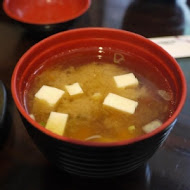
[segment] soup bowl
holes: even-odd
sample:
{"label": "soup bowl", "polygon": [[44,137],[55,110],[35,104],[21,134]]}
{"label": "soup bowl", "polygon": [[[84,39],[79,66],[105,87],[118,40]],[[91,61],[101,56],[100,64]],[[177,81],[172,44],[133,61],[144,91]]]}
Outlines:
{"label": "soup bowl", "polygon": [[[41,41],[29,49],[19,60],[13,72],[11,85],[12,95],[17,108],[20,114],[24,124],[29,134],[41,151],[50,162],[60,169],[76,175],[92,177],[112,177],[128,173],[136,169],[145,163],[156,151],[166,139],[175,123],[176,119],[184,104],[186,96],[186,84],[184,76],[177,62],[164,50],[159,46],[142,36],[130,32],[108,28],[83,28],[63,32],[53,35]],[[160,72],[163,77],[167,80],[174,94],[174,112],[160,127],[149,133],[136,138],[131,139],[118,142],[103,143],[82,141],[62,136],[57,135],[46,129],[31,118],[26,108],[25,93],[28,86],[41,68],[45,68],[49,63],[53,64],[67,58],[71,54],[74,58],[84,53],[87,62],[92,61],[111,61],[117,57],[117,62],[121,62],[125,59],[130,59],[131,63],[129,67],[136,70],[142,74],[152,76],[152,80],[158,83],[160,79],[154,74],[153,70],[155,69]]]}
{"label": "soup bowl", "polygon": [[21,24],[30,31],[39,33],[40,32],[44,32],[51,33],[65,29],[72,25],[74,20],[82,15],[87,11],[90,6],[91,2],[90,0],[63,0],[65,1],[59,0],[16,0],[18,1],[10,0],[4,0],[3,3],[3,8],[5,12],[8,16]]}

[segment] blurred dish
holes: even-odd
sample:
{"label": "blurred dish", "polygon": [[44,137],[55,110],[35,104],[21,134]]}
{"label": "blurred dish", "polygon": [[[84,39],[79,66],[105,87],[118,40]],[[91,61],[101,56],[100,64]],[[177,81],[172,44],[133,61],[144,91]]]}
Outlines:
{"label": "blurred dish", "polygon": [[25,25],[25,27],[29,27],[29,29],[31,29],[35,31],[40,31],[44,30],[47,31],[51,31],[61,27],[62,28],[71,24],[71,20],[72,21],[86,12],[92,2],[89,0],[16,0],[18,1],[10,0],[4,0],[3,3],[3,8],[6,14],[11,18]]}
{"label": "blurred dish", "polygon": [[4,0],[3,5],[4,10],[8,16],[18,21],[30,24],[54,24],[69,21],[76,18],[80,16],[89,8],[90,4],[90,0],[16,0],[18,1],[10,0]]}

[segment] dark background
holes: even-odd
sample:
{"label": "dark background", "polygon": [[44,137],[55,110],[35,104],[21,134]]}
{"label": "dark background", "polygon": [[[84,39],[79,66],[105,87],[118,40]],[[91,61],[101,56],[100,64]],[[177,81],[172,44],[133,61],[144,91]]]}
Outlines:
{"label": "dark background", "polygon": [[[0,19],[0,78],[6,86],[8,98],[7,107],[7,112],[4,124],[4,129],[1,133],[5,138],[1,140],[0,157],[0,190],[11,190],[15,189],[26,190],[65,189],[63,190],[82,189],[134,189],[142,190],[146,189],[161,190],[190,190],[190,98],[190,58],[176,59],[185,73],[188,86],[188,94],[186,103],[179,117],[176,125],[165,143],[149,161],[142,167],[130,174],[111,179],[105,179],[99,180],[82,178],[65,173],[63,173],[52,167],[36,147],[28,135],[22,123],[11,96],[10,87],[11,76],[14,68],[17,62],[24,52],[40,40],[49,35],[44,32],[38,33],[34,33],[28,28],[26,28],[7,17],[2,9],[2,0],[1,0]],[[91,6],[87,12],[76,20],[66,28],[60,30],[91,26],[99,26],[117,28],[132,31],[147,37],[165,36],[174,35],[186,35],[190,34],[190,2],[183,0],[179,1],[171,0],[92,0]]]}

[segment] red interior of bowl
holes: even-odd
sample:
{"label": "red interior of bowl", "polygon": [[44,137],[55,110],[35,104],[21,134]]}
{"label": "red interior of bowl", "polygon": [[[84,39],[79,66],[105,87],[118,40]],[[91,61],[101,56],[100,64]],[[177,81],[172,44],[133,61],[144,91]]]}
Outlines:
{"label": "red interior of bowl", "polygon": [[[76,29],[54,35],[38,43],[25,53],[16,65],[12,78],[12,94],[15,102],[20,112],[32,125],[48,135],[61,140],[65,140],[74,143],[92,146],[114,146],[132,143],[152,136],[164,129],[172,123],[180,112],[185,101],[186,93],[186,84],[184,76],[177,62],[165,51],[163,49],[147,39],[141,36],[128,32],[114,29],[100,28],[86,28],[82,29]],[[104,143],[84,142],[63,137],[54,134],[38,124],[30,118],[25,109],[24,98],[24,93],[26,90],[29,83],[37,69],[39,69],[47,64],[49,59],[59,59],[60,56],[64,58],[64,53],[82,48],[86,48],[90,52],[90,47],[102,47],[116,50],[127,53],[134,56],[133,61],[137,63],[130,66],[142,73],[151,73],[152,69],[157,69],[168,81],[171,88],[175,96],[174,98],[175,104],[175,112],[162,126],[150,133],[137,138],[120,142],[108,143]],[[159,77],[154,77],[155,82],[159,84]]]}
{"label": "red interior of bowl", "polygon": [[4,0],[3,7],[7,15],[16,20],[27,23],[34,24],[51,24],[65,22],[76,18],[81,15],[89,8],[90,4],[90,0],[15,0]]}

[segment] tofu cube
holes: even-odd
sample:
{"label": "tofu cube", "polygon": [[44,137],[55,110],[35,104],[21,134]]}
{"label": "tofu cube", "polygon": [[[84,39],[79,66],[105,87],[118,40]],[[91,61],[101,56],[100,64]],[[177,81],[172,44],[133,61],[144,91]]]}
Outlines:
{"label": "tofu cube", "polygon": [[68,114],[61,113],[55,112],[51,112],[47,122],[45,126],[45,128],[58,135],[62,135],[61,136],[65,133],[64,132],[66,125],[68,117]]}
{"label": "tofu cube", "polygon": [[119,88],[123,88],[131,86],[137,86],[139,82],[138,81],[134,74],[133,73],[129,73],[127,74],[116,76],[114,76],[114,80],[116,84],[117,87]]}
{"label": "tofu cube", "polygon": [[155,120],[143,126],[142,128],[145,133],[149,133],[156,129],[162,125],[162,122],[159,120]]}
{"label": "tofu cube", "polygon": [[124,97],[122,97],[118,95],[111,93],[109,93],[104,100],[103,105],[107,106],[120,111],[131,114],[134,114],[135,110],[138,105],[138,102],[134,101]]}
{"label": "tofu cube", "polygon": [[35,116],[32,114],[28,115],[34,120],[35,120]]}
{"label": "tofu cube", "polygon": [[35,94],[35,98],[36,98],[41,101],[45,103],[46,104],[47,104],[51,107],[55,107],[55,106],[62,97],[65,92],[64,91],[57,88],[44,85],[40,88],[40,90]]}
{"label": "tofu cube", "polygon": [[128,127],[129,132],[132,133],[134,132],[136,128],[134,127],[136,126],[132,125]]}
{"label": "tofu cube", "polygon": [[96,101],[101,100],[102,100],[102,97],[101,93],[97,92],[95,93],[91,96],[92,101],[93,100],[98,100]]}
{"label": "tofu cube", "polygon": [[83,92],[83,91],[79,84],[80,83],[75,83],[71,85],[65,85],[65,87],[69,94],[72,96],[80,94],[84,93]]}

